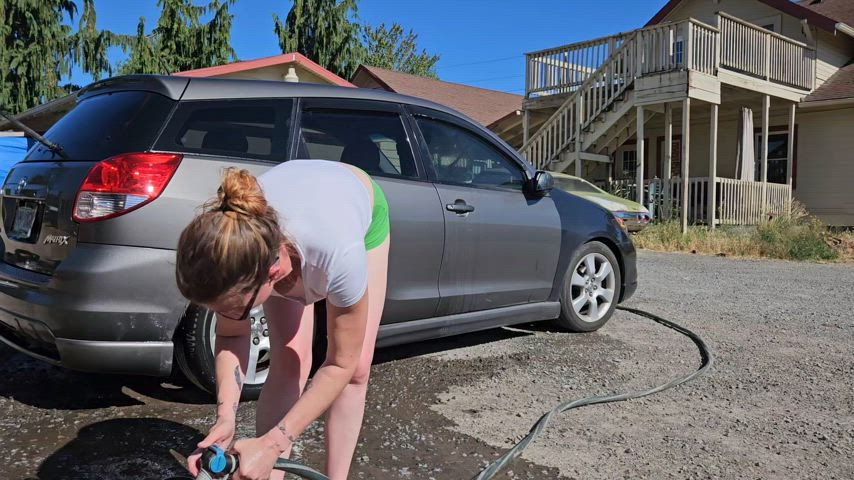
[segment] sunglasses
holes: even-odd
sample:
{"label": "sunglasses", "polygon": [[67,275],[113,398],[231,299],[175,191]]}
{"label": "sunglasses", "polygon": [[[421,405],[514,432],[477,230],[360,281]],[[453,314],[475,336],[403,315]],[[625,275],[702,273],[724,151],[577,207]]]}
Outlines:
{"label": "sunglasses", "polygon": [[[264,284],[262,283],[255,288],[253,293],[241,316],[236,318],[217,313],[218,316],[223,317],[230,320],[242,321],[248,319],[250,314],[261,288]],[[272,262],[271,266],[275,264],[279,260],[279,256],[276,256],[275,260]]]}

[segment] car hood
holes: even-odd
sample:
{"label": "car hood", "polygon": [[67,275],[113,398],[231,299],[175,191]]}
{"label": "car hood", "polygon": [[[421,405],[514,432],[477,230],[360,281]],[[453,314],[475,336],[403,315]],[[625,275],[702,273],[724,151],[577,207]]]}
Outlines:
{"label": "car hood", "polygon": [[636,202],[612,195],[601,193],[579,192],[571,192],[573,194],[591,201],[613,212],[619,211],[634,212],[647,212],[646,208]]}

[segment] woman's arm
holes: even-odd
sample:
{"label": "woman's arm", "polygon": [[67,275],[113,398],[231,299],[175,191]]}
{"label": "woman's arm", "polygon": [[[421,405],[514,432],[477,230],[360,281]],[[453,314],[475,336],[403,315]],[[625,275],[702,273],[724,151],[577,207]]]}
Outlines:
{"label": "woman's arm", "polygon": [[188,468],[192,475],[199,475],[199,461],[205,449],[210,446],[215,444],[224,449],[228,448],[234,437],[236,421],[236,413],[241,391],[242,383],[248,362],[249,338],[250,330],[248,321],[239,322],[225,319],[218,319],[216,329],[215,352],[215,362],[217,393],[217,401],[216,422],[204,439],[197,444],[197,449],[188,458]]}
{"label": "woman's arm", "polygon": [[236,321],[225,319],[218,319],[216,327],[215,354],[215,364],[217,395],[217,417],[233,418],[236,413],[244,380],[248,365],[250,326],[248,321]]}
{"label": "woman's arm", "polygon": [[349,307],[338,307],[327,301],[327,320],[328,344],[326,360],[316,373],[303,394],[279,424],[263,436],[265,440],[275,445],[282,451],[313,421],[322,415],[332,404],[352,378],[359,363],[366,329],[368,313],[368,296],[367,291],[357,303]]}

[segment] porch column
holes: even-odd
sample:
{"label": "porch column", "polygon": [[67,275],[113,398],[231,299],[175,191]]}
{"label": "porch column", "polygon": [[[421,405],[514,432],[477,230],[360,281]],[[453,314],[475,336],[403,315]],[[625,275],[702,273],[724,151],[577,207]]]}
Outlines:
{"label": "porch column", "polygon": [[770,95],[763,95],[762,116],[761,167],[761,204],[760,206],[761,218],[764,218],[767,211],[767,170],[769,125]]}
{"label": "porch column", "polygon": [[636,201],[643,206],[644,202],[644,130],[644,106],[637,106],[637,117],[636,130],[637,141],[636,145],[637,149],[636,156]]}
{"label": "porch column", "polygon": [[793,102],[790,106],[789,117],[788,142],[787,157],[787,163],[786,178],[789,189],[788,194],[787,213],[791,213],[791,212],[793,177],[793,163],[795,152],[794,146],[795,142],[795,117],[797,104]]}
{"label": "porch column", "polygon": [[529,137],[529,120],[530,122],[529,115],[530,117],[529,111],[526,107],[523,111],[523,145],[527,144]]}
{"label": "porch column", "polygon": [[718,121],[719,106],[716,104],[711,104],[710,119],[710,142],[709,165],[709,177],[707,190],[708,200],[708,210],[707,214],[709,228],[715,228],[716,208],[716,191],[717,193],[716,182],[717,178],[716,173],[717,167]]}
{"label": "porch column", "polygon": [[663,210],[664,218],[670,220],[672,216],[672,212],[673,202],[671,190],[672,168],[672,154],[673,132],[673,117],[672,119],[673,108],[671,103],[665,103],[665,135],[664,144],[663,171],[661,174],[663,186]]}
{"label": "porch column", "polygon": [[683,100],[682,105],[683,114],[682,123],[682,175],[681,210],[681,230],[683,234],[687,233],[688,222],[689,196],[689,162],[690,140],[690,111],[691,99],[688,97]]}

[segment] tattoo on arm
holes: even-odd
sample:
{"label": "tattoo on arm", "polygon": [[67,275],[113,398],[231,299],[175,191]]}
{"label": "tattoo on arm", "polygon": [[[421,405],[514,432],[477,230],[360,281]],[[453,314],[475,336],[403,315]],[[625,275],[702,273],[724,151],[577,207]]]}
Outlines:
{"label": "tattoo on arm", "polygon": [[234,370],[234,375],[238,390],[242,390],[242,384],[240,368],[239,366],[236,366]]}
{"label": "tattoo on arm", "polygon": [[[238,409],[238,403],[236,402],[232,404],[232,410],[236,413]],[[224,405],[226,403],[223,401],[218,401],[217,404],[217,408],[218,408]]]}
{"label": "tattoo on arm", "polygon": [[292,444],[296,444],[296,438],[292,435],[289,433],[284,424],[278,424],[277,427],[282,433],[287,440]]}

